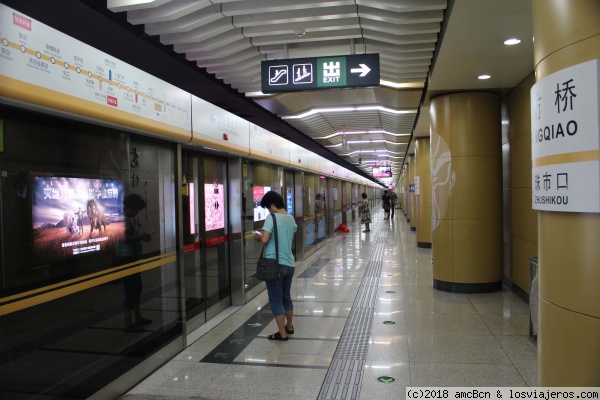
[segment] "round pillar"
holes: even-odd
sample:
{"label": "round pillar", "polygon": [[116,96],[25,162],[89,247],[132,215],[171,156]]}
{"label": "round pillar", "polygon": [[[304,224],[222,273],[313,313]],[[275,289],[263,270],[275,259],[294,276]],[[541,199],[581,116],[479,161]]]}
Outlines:
{"label": "round pillar", "polygon": [[503,251],[501,129],[499,95],[492,93],[468,92],[439,96],[431,100],[431,148],[433,275],[434,287],[440,290],[456,292],[476,293],[500,290],[502,286],[502,267]]}
{"label": "round pillar", "polygon": [[[600,386],[600,291],[598,287],[600,280],[600,247],[597,242],[600,235],[600,214],[540,211],[538,217],[539,304],[538,327],[538,386],[558,386],[589,387]],[[534,53],[536,77],[538,81],[555,72],[600,57],[600,2],[596,0],[533,0]]]}
{"label": "round pillar", "polygon": [[418,192],[415,192],[417,217],[417,246],[423,248],[431,248],[432,241],[431,224],[431,171],[430,164],[430,140],[428,136],[427,138],[417,138],[415,142],[416,146],[415,154],[416,174],[415,179],[418,179]]}

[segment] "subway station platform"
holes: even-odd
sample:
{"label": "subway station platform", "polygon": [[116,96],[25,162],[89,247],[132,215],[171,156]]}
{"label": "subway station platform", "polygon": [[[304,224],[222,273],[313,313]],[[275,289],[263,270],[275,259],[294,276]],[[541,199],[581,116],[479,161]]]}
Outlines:
{"label": "subway station platform", "polygon": [[364,226],[357,222],[350,226],[350,232],[339,234],[305,261],[297,263],[292,289],[295,332],[287,342],[271,341],[266,337],[277,330],[265,290],[244,307],[233,307],[195,333],[197,340],[124,396],[126,400],[151,399],[249,399],[256,400],[375,399],[404,399],[406,386],[472,386],[476,387],[515,386],[536,386],[537,365],[536,348],[529,338],[529,309],[527,304],[509,289],[487,294],[458,294],[439,291],[432,288],[431,249],[416,248],[416,238],[400,209],[393,221],[383,221],[383,211],[374,212],[371,233],[363,233]]}

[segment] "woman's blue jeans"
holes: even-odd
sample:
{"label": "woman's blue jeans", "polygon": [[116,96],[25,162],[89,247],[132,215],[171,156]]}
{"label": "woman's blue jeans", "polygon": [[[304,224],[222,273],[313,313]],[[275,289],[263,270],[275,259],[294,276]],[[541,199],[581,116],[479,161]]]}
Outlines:
{"label": "woman's blue jeans", "polygon": [[280,274],[280,279],[273,281],[267,281],[266,284],[271,309],[274,316],[284,315],[286,311],[293,310],[293,304],[290,291],[295,268],[285,265],[279,264]]}

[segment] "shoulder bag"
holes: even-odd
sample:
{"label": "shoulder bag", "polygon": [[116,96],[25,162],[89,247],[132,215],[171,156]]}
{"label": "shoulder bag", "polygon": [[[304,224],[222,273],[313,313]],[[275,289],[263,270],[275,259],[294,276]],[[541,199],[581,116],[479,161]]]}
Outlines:
{"label": "shoulder bag", "polygon": [[279,268],[278,255],[277,224],[276,219],[273,213],[270,214],[273,219],[273,234],[275,242],[276,259],[263,258],[264,248],[262,249],[260,257],[257,263],[256,278],[263,281],[274,281],[280,279],[280,272]]}

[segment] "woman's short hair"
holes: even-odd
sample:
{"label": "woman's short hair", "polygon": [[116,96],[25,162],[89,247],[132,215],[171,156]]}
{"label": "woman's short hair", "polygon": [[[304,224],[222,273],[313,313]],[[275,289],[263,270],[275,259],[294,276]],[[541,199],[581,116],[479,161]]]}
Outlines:
{"label": "woman's short hair", "polygon": [[131,194],[127,196],[126,196],[123,203],[124,204],[124,208],[128,208],[132,210],[138,211],[138,212],[142,210],[146,207],[146,203],[142,197],[138,194]]}
{"label": "woman's short hair", "polygon": [[280,194],[274,191],[270,191],[266,193],[265,193],[262,199],[261,198],[260,206],[268,209],[271,205],[275,205],[276,209],[281,209],[285,208],[283,199]]}
{"label": "woman's short hair", "polygon": [[367,194],[366,193],[362,193],[362,198],[365,199],[367,198]]}

